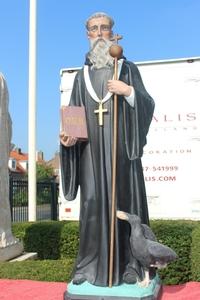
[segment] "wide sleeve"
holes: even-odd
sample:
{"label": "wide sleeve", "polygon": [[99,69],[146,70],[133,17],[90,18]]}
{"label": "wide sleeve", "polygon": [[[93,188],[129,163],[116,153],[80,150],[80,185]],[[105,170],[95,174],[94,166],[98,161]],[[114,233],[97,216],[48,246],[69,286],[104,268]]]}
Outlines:
{"label": "wide sleeve", "polygon": [[[80,154],[79,156],[80,150],[79,152],[80,146],[80,142],[77,142],[76,145],[70,147],[66,147],[61,144],[60,147],[60,159],[61,177],[63,192],[64,195],[67,200],[74,200],[76,197],[79,184],[79,166]],[[81,105],[80,78],[80,72],[78,72],[75,78],[72,90],[72,92],[70,100],[70,105],[76,106]]]}
{"label": "wide sleeve", "polygon": [[143,153],[143,148],[146,143],[146,139],[153,115],[155,103],[151,96],[148,93],[145,88],[140,74],[138,69],[136,65],[130,62],[128,63],[126,62],[122,71],[122,76],[124,76],[126,82],[130,85],[134,87],[135,93],[134,107],[132,107],[125,101],[123,101],[124,122],[125,140],[127,154],[130,160],[132,160],[141,157]]}
{"label": "wide sleeve", "polygon": [[79,184],[79,156],[78,145],[77,145],[70,147],[66,147],[62,145],[60,145],[60,161],[61,175],[62,185],[64,197],[68,200],[74,200],[76,197]]}

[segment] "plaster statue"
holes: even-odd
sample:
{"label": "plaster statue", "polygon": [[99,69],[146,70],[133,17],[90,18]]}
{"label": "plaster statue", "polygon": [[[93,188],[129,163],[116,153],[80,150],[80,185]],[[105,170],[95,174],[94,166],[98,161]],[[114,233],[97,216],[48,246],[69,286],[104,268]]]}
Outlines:
{"label": "plaster statue", "polygon": [[21,254],[23,250],[23,246],[13,235],[11,229],[11,217],[9,201],[9,182],[8,163],[11,144],[12,124],[10,116],[8,110],[8,104],[9,100],[8,91],[7,87],[6,82],[2,74],[0,72],[0,261],[5,261],[15,257]]}

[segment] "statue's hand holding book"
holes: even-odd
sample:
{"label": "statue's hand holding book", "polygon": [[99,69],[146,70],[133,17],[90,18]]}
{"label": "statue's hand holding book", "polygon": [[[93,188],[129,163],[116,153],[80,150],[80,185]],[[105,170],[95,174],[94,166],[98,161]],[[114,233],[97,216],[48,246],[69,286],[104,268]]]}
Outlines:
{"label": "statue's hand holding book", "polygon": [[88,139],[87,128],[85,113],[85,108],[82,106],[62,106],[61,109],[61,128],[60,139],[61,143],[65,146],[73,146],[78,140],[80,141],[84,141]]}

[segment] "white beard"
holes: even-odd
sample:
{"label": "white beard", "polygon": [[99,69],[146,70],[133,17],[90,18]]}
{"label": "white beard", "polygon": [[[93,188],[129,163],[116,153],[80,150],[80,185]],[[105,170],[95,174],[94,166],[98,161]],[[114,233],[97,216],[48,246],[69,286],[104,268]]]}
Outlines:
{"label": "white beard", "polygon": [[114,65],[114,58],[110,56],[109,51],[110,46],[113,45],[113,41],[102,39],[104,38],[98,38],[94,40],[91,40],[91,49],[88,54],[88,57],[93,66],[91,68],[98,69],[105,67],[110,67]]}

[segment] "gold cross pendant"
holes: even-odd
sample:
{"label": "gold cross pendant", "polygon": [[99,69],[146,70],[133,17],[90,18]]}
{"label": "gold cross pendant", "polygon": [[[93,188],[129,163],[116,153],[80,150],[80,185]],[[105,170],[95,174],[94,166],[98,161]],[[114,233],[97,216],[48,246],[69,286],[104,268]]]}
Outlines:
{"label": "gold cross pendant", "polygon": [[107,112],[108,110],[103,108],[103,104],[101,100],[99,103],[99,108],[93,112],[97,114],[98,114],[99,124],[99,126],[103,126],[103,113]]}

